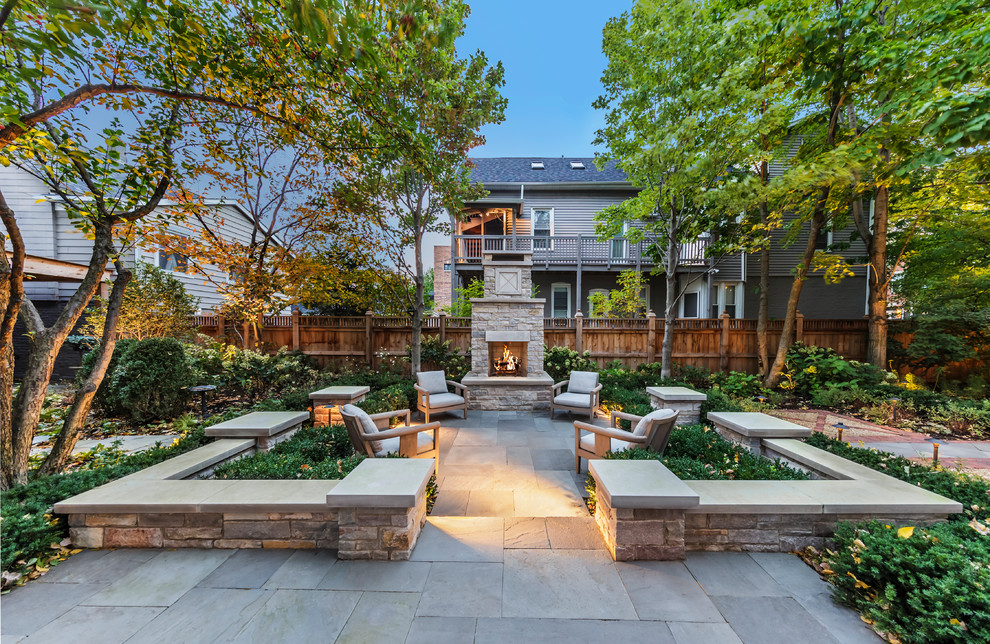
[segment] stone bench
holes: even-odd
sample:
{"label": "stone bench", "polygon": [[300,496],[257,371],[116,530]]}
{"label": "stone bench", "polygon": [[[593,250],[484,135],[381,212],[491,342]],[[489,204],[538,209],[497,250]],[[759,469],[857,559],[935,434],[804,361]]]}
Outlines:
{"label": "stone bench", "polygon": [[262,452],[267,452],[272,446],[289,438],[306,422],[310,420],[310,414],[306,412],[252,412],[243,416],[219,423],[205,429],[206,436],[221,438],[251,438],[255,440],[257,449]]}
{"label": "stone bench", "polygon": [[[611,460],[592,461],[589,468],[597,483],[596,521],[615,560],[683,558],[685,550],[788,552],[808,546],[824,547],[840,521],[862,522],[874,519],[893,525],[930,525],[962,510],[962,504],[793,439],[766,440],[775,454],[787,455],[811,471],[822,473],[823,480],[739,481],[723,480],[681,481],[658,461],[633,461]],[[830,471],[837,479],[826,480]]]}
{"label": "stone bench", "polygon": [[812,430],[803,426],[759,412],[708,412],[707,419],[712,422],[717,432],[726,439],[741,445],[745,447],[755,454],[760,456],[762,448],[761,444],[764,439],[781,438],[805,438],[811,435]]}
{"label": "stone bench", "polygon": [[701,404],[707,400],[707,394],[684,387],[647,387],[646,391],[650,397],[653,409],[671,409],[679,412],[676,424],[681,426],[700,423],[700,414]]}

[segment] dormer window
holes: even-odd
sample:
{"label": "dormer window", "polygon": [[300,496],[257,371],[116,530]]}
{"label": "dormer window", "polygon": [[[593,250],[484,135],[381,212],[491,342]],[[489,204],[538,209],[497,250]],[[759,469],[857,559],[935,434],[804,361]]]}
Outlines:
{"label": "dormer window", "polygon": [[532,161],[531,164],[531,169],[534,170],[544,170],[544,163],[541,161]]}
{"label": "dormer window", "polygon": [[585,166],[583,162],[581,161],[571,161],[570,166],[572,170],[584,170]]}

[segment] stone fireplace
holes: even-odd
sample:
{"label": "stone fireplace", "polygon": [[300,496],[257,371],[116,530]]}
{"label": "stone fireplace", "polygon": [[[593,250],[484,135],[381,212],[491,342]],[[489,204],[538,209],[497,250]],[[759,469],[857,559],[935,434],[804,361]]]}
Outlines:
{"label": "stone fireplace", "polygon": [[485,297],[472,300],[472,370],[461,382],[471,388],[470,403],[472,408],[490,410],[524,410],[545,409],[549,407],[551,379],[543,369],[544,338],[543,317],[545,300],[532,298],[531,254],[490,252],[483,257]]}

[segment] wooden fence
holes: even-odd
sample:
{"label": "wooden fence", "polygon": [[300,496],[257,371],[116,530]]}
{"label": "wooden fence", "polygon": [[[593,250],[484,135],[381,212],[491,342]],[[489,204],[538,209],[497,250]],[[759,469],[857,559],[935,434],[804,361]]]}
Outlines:
{"label": "wooden fence", "polygon": [[[260,341],[269,349],[284,347],[302,351],[324,364],[337,361],[377,365],[387,357],[404,355],[411,340],[410,319],[405,316],[384,317],[371,315],[350,317],[306,316],[295,312],[291,315],[263,317]],[[587,350],[600,365],[617,359],[629,368],[659,359],[665,322],[652,315],[644,319],[585,319],[580,314],[574,318],[545,318],[544,325],[546,347],[564,346],[582,352]],[[714,319],[680,319],[675,323],[673,357],[678,363],[716,370],[730,370],[756,373],[758,363],[757,320],[732,319],[724,315]],[[865,360],[867,348],[867,320],[806,319],[798,313],[796,338],[806,344],[832,348],[848,359]],[[448,340],[463,353],[470,351],[470,318],[441,316],[424,319],[424,334]],[[195,322],[206,335],[235,339],[241,332],[233,324],[216,315],[196,316]],[[769,322],[768,343],[772,354],[779,341],[783,321]]]}

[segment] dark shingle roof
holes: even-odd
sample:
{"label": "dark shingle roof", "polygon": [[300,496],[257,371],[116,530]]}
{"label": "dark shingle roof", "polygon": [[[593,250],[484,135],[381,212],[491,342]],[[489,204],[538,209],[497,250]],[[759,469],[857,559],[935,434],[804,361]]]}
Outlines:
{"label": "dark shingle roof", "polygon": [[[493,158],[473,158],[469,160],[475,165],[471,172],[471,181],[476,183],[529,182],[556,183],[591,182],[626,182],[627,178],[624,172],[617,168],[614,161],[609,161],[603,170],[598,171],[593,158],[580,157],[495,157]],[[544,170],[532,170],[533,161],[542,161]],[[571,165],[572,161],[581,161],[586,169],[573,169]]]}

